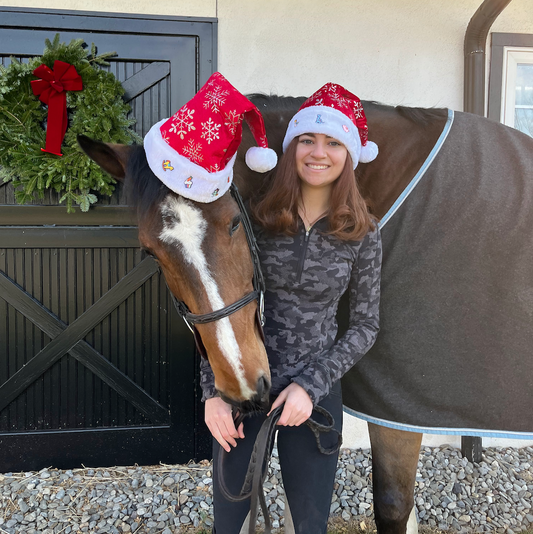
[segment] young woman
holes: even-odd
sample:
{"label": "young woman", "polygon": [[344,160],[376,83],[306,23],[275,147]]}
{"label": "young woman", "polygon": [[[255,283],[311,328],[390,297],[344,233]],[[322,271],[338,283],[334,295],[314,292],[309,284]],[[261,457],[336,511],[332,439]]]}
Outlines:
{"label": "young woman", "polygon": [[[284,403],[277,444],[286,498],[285,533],[325,534],[330,507],[338,455],[324,455],[319,452],[313,434],[304,423],[311,415],[314,405],[320,404],[334,416],[336,429],[342,431],[342,407],[340,379],[373,345],[378,331],[380,286],[381,244],[378,228],[357,188],[354,171],[358,163],[372,161],[377,155],[377,146],[367,140],[366,119],[359,99],[337,84],[326,84],[304,103],[289,125],[283,144],[284,154],[275,170],[271,188],[252,208],[267,291],[265,297],[265,337],[272,378],[273,409]],[[255,439],[265,416],[248,417],[237,430],[233,422],[231,407],[216,395],[211,374],[206,361],[203,365],[202,385],[204,390],[206,422],[214,438],[214,458],[218,457],[221,447],[230,452],[225,463],[225,475],[230,492],[239,493]],[[214,470],[214,533],[219,534],[238,534],[245,529],[249,503],[233,503],[225,500],[218,487],[218,472]],[[348,331],[336,342],[337,328],[336,315],[339,299],[348,290],[350,301],[350,322]],[[326,436],[322,441],[325,447],[335,444],[336,436]]]}

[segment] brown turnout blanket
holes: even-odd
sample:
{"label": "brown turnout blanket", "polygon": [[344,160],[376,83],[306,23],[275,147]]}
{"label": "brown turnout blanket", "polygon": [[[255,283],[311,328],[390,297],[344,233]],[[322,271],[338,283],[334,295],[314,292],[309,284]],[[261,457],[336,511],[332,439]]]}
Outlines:
{"label": "brown turnout blanket", "polygon": [[467,435],[533,438],[533,139],[515,130],[470,114],[456,113],[449,134],[427,171],[401,206],[382,228],[384,254],[382,278],[381,329],[375,347],[343,378],[343,399],[348,411],[373,422],[406,430]]}

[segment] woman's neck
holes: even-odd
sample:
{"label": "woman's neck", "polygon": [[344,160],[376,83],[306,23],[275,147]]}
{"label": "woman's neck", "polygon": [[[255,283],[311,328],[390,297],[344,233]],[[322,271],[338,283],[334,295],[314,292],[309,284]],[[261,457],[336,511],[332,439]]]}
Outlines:
{"label": "woman's neck", "polygon": [[312,188],[302,187],[301,191],[299,207],[299,213],[307,228],[310,227],[328,211],[330,206],[330,202],[331,188]]}

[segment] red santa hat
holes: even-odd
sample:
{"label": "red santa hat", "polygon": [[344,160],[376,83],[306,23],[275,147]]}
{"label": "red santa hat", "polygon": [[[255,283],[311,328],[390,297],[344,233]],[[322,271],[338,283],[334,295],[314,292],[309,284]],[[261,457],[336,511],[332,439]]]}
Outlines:
{"label": "red santa hat", "polygon": [[245,155],[246,164],[254,171],[265,172],[273,168],[277,162],[277,154],[268,147],[263,119],[257,107],[231,85],[220,73],[215,72],[196,95],[174,115],[155,124],[145,136],[144,146],[149,166],[156,176],[168,187],[175,192],[187,198],[204,203],[212,202],[224,194],[230,187],[233,177],[233,167],[242,137],[242,120],[246,120],[258,146],[250,148]]}
{"label": "red santa hat", "polygon": [[359,162],[366,163],[376,159],[378,152],[378,148],[376,144],[368,140],[368,127],[362,104],[358,97],[337,84],[327,83],[304,102],[289,124],[283,143],[284,153],[289,144],[295,137],[308,133],[318,133],[330,136],[344,144],[350,154],[355,169]]}

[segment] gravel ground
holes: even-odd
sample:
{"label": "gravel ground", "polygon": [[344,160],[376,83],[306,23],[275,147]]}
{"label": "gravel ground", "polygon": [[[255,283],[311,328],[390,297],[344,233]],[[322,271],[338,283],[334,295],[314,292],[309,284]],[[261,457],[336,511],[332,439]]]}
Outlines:
{"label": "gravel ground", "polygon": [[[212,524],[211,464],[205,461],[198,464],[61,470],[45,469],[38,472],[0,474],[0,534],[26,533],[31,534],[109,533],[170,534],[201,526],[209,528]],[[443,529],[511,534],[533,526],[533,447],[485,449],[481,464],[472,464],[462,457],[458,449],[445,446],[436,448],[423,447],[419,459],[415,500],[420,524]],[[343,449],[339,461],[336,484],[331,507],[331,514],[347,521],[373,519],[373,511],[370,456],[368,450]],[[283,526],[284,498],[276,452],[275,450],[265,488],[274,528]]]}

